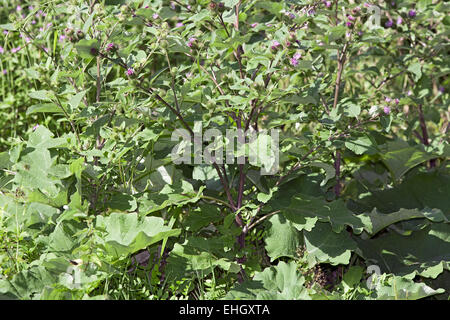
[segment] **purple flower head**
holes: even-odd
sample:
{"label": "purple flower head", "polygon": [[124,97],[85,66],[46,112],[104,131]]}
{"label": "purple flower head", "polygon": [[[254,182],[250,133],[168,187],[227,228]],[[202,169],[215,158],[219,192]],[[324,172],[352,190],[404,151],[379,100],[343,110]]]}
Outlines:
{"label": "purple flower head", "polygon": [[28,37],[25,37],[25,41],[26,43],[30,43],[31,41],[32,40]]}
{"label": "purple flower head", "polygon": [[392,27],[393,23],[393,21],[392,20],[388,20],[387,22],[386,20],[385,27],[389,28]]}
{"label": "purple flower head", "polygon": [[30,5],[28,8],[30,11],[34,10],[34,7]]}
{"label": "purple flower head", "polygon": [[[47,47],[44,47],[43,49],[47,54],[49,50]],[[91,50],[92,52],[92,49]]]}
{"label": "purple flower head", "polygon": [[286,15],[291,19],[295,19],[296,15],[294,13],[290,12],[289,11]]}
{"label": "purple flower head", "polygon": [[134,70],[132,68],[128,68],[126,72],[127,75],[130,76],[134,74]]}
{"label": "purple flower head", "polygon": [[355,19],[352,15],[348,15],[348,17],[347,17],[349,21],[354,21]]}
{"label": "purple flower head", "polygon": [[395,6],[396,2],[395,4],[395,1],[391,1],[391,5],[394,6]]}
{"label": "purple flower head", "polygon": [[310,9],[307,13],[307,16],[314,16],[315,14],[316,13],[314,9]]}
{"label": "purple flower head", "polygon": [[155,18],[155,20],[159,18],[159,17],[158,13],[154,13],[152,16],[154,20]]}
{"label": "purple flower head", "polygon": [[389,114],[391,110],[390,109],[388,106],[385,106],[383,109],[384,112],[387,116]]}
{"label": "purple flower head", "polygon": [[5,75],[7,74],[7,70],[5,69],[1,72]]}
{"label": "purple flower head", "polygon": [[368,7],[372,6],[368,3],[364,3],[364,7],[368,8]]}
{"label": "purple flower head", "polygon": [[143,8],[148,9],[150,7],[147,5]]}
{"label": "purple flower head", "polygon": [[297,60],[301,59],[301,53],[298,52],[294,54],[293,58]]}
{"label": "purple flower head", "polygon": [[398,17],[396,23],[398,25],[402,24],[403,20],[401,17]]}
{"label": "purple flower head", "polygon": [[39,29],[40,32],[43,32],[44,30],[43,26],[42,28],[41,26]]}
{"label": "purple flower head", "polygon": [[176,27],[181,27],[185,25],[181,22],[177,22],[179,23],[176,23]]}
{"label": "purple flower head", "polygon": [[348,21],[347,23],[346,21],[346,26],[350,28],[354,25],[352,23]]}
{"label": "purple flower head", "polygon": [[3,30],[3,34],[8,35],[9,33],[9,31],[7,30]]}
{"label": "purple flower head", "polygon": [[16,8],[17,13],[18,12],[22,11],[22,8],[19,4]]}
{"label": "purple flower head", "polygon": [[196,42],[197,39],[194,37],[189,38],[189,42],[188,40],[187,46],[191,48],[193,46],[194,42]]}
{"label": "purple flower head", "polygon": [[407,96],[411,96],[413,94],[411,90],[410,89],[407,93]]}
{"label": "purple flower head", "polygon": [[362,31],[358,31],[357,35],[358,33],[358,36],[362,36],[363,34],[363,32]]}
{"label": "purple flower head", "polygon": [[33,24],[36,24],[36,20],[32,20],[31,23],[31,24],[35,25]]}
{"label": "purple flower head", "polygon": [[414,10],[410,10],[408,14],[410,18],[412,18],[416,17],[416,11]]}
{"label": "purple flower head", "polygon": [[280,43],[278,41],[274,40],[271,47],[272,50],[276,50],[280,45]]}
{"label": "purple flower head", "polygon": [[0,54],[3,54],[4,52],[4,48],[0,46]]}
{"label": "purple flower head", "polygon": [[13,48],[11,49],[11,53],[13,53],[13,54],[20,50],[22,48],[19,46],[15,48]]}
{"label": "purple flower head", "polygon": [[65,35],[60,35],[59,40],[59,42],[63,42],[66,37]]}
{"label": "purple flower head", "polygon": [[108,52],[113,50],[115,46],[115,44],[113,43],[108,43],[106,46],[106,51]]}
{"label": "purple flower head", "polygon": [[252,23],[251,26],[253,28],[254,28],[259,24],[255,22],[256,23]]}
{"label": "purple flower head", "polygon": [[391,103],[391,98],[387,97],[385,97],[385,101],[389,103],[390,101]]}
{"label": "purple flower head", "polygon": [[298,60],[294,58],[291,58],[290,60],[290,64],[294,66],[297,66],[298,64]]}
{"label": "purple flower head", "polygon": [[445,92],[445,88],[442,86],[440,86],[439,89],[440,92],[443,93]]}
{"label": "purple flower head", "polygon": [[175,10],[176,8],[175,2],[171,1],[173,2],[170,2],[170,6],[172,10]]}
{"label": "purple flower head", "polygon": [[39,126],[39,124],[36,124],[32,129],[32,131],[35,131]]}
{"label": "purple flower head", "polygon": [[328,8],[330,8],[332,4],[331,1],[325,1],[325,6]]}
{"label": "purple flower head", "polygon": [[399,103],[399,99],[397,98],[395,98],[394,101],[397,106]]}

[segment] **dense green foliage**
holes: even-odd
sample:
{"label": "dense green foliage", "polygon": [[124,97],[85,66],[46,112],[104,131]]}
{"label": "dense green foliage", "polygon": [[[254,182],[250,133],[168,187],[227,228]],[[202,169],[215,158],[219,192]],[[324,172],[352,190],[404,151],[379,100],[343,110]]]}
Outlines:
{"label": "dense green foliage", "polygon": [[[450,288],[450,231],[449,62],[450,4],[440,0],[369,2],[348,1],[180,0],[27,1],[1,0],[0,20],[0,299],[448,299]],[[260,174],[265,161],[219,164],[176,164],[171,152],[178,143],[170,138],[176,129],[186,129],[189,135],[213,128],[225,133],[225,129],[279,130],[279,162],[276,174]],[[237,158],[244,149],[236,149],[232,156]]]}

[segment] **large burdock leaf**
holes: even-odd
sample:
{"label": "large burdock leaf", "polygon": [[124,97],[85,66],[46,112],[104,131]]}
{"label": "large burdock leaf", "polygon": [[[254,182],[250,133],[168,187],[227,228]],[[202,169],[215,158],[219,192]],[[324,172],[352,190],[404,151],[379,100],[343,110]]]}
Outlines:
{"label": "large burdock leaf", "polygon": [[46,232],[45,224],[46,226],[51,219],[56,218],[60,210],[51,206],[45,204],[34,202],[30,202],[25,205],[16,200],[13,195],[5,194],[0,194],[0,218],[3,230],[8,231],[13,233],[22,228],[26,227],[26,233],[30,236],[35,236],[40,233]]}
{"label": "large burdock leaf", "polygon": [[362,203],[372,210],[375,206],[381,212],[386,213],[390,213],[398,211],[402,208],[409,209],[413,209],[436,208],[442,210],[443,214],[447,216],[447,220],[450,216],[450,175],[444,172],[434,171],[436,172],[422,172],[410,177],[405,178],[401,184],[396,187],[379,191],[374,191],[357,202]]}
{"label": "large burdock leaf", "polygon": [[49,237],[49,248],[54,251],[59,252],[69,252],[75,248],[79,243],[80,239],[75,236],[76,233],[83,229],[84,225],[73,220],[71,221],[66,221],[63,223],[59,223]]}
{"label": "large burdock leaf", "polygon": [[97,216],[96,228],[105,230],[107,234],[102,240],[105,250],[114,258],[118,258],[135,252],[171,236],[176,236],[180,234],[181,229],[172,229],[168,226],[164,226],[164,219],[157,217],[146,217],[138,219],[137,213],[120,213],[116,212],[107,217]]}
{"label": "large burdock leaf", "polygon": [[426,208],[422,210],[414,209],[403,209],[403,208],[398,211],[388,214],[381,213],[377,209],[373,209],[370,213],[366,214],[370,219],[370,223],[367,223],[366,230],[370,235],[374,235],[380,231],[388,226],[397,222],[407,220],[421,218],[426,218],[433,222],[437,222],[448,221],[446,216],[438,209],[432,209]]}
{"label": "large burdock leaf", "polygon": [[41,148],[49,149],[59,147],[64,147],[67,142],[65,138],[53,138],[54,134],[50,130],[43,126],[38,126],[35,131],[30,134],[27,144],[27,147],[34,148],[38,149]]}
{"label": "large burdock leaf", "polygon": [[208,226],[212,223],[215,223],[223,219],[220,208],[218,206],[206,204],[199,205],[197,209],[191,210],[183,222],[183,228],[188,231],[197,231],[203,228]]}
{"label": "large burdock leaf", "polygon": [[294,225],[281,214],[276,214],[269,219],[267,223],[267,233],[265,239],[267,253],[271,260],[272,261],[280,257],[295,257],[297,249],[303,241],[301,232],[296,229]]}
{"label": "large burdock leaf", "polygon": [[310,232],[304,231],[304,236],[306,248],[308,253],[308,257],[313,259],[319,263],[329,263],[333,265],[344,264],[348,264],[351,255],[351,251],[355,250],[357,247],[356,243],[351,239],[349,234],[346,232],[337,233],[333,232],[329,224],[319,222]]}
{"label": "large burdock leaf", "polygon": [[327,182],[331,179],[335,177],[335,168],[331,165],[327,163],[319,162],[312,162],[310,165],[310,166],[317,167],[324,169],[326,175],[324,179],[321,183],[320,186],[325,186]]}
{"label": "large burdock leaf", "polygon": [[365,154],[371,155],[377,153],[378,151],[376,143],[370,136],[367,135],[355,138],[351,138],[345,142],[345,146],[356,154],[358,155]]}
{"label": "large burdock leaf", "polygon": [[368,221],[368,218],[364,216],[355,216],[345,205],[344,201],[340,199],[330,202],[328,202],[320,198],[317,198],[301,194],[294,197],[289,206],[282,211],[285,217],[289,220],[297,224],[307,224],[307,218],[316,218],[320,221],[325,222],[330,222],[334,232],[340,232],[347,226],[351,226],[356,233],[360,233],[365,225]]}
{"label": "large burdock leaf", "polygon": [[303,276],[297,271],[297,266],[294,262],[286,263],[281,261],[277,266],[267,268],[261,272],[257,272],[253,279],[235,287],[226,295],[225,299],[232,300],[301,300],[309,300],[311,299],[308,293],[308,289],[304,286],[305,280]]}
{"label": "large burdock leaf", "polygon": [[422,230],[414,232],[410,236],[405,236],[394,233],[390,233],[383,235],[376,239],[368,240],[363,240],[356,238],[361,255],[366,259],[379,266],[383,272],[390,273],[397,275],[418,274],[425,277],[435,278],[442,272],[444,268],[448,270],[450,266],[450,225],[445,223],[434,223]]}
{"label": "large burdock leaf", "polygon": [[223,238],[212,238],[190,237],[182,244],[175,244],[167,260],[166,273],[168,279],[179,279],[187,277],[193,278],[198,277],[204,277],[210,274],[216,266],[226,271],[236,273],[240,271],[239,265],[233,261],[233,256],[228,250],[232,247],[234,243],[227,243]]}
{"label": "large burdock leaf", "polygon": [[411,280],[404,277],[394,276],[387,280],[387,283],[379,284],[374,288],[376,293],[376,300],[415,300],[438,294],[445,292],[444,288],[435,290],[423,283],[416,283]]}
{"label": "large burdock leaf", "polygon": [[45,286],[50,286],[57,282],[57,277],[42,266],[33,266],[16,274],[11,280],[0,280],[0,300],[5,299],[32,299],[37,297],[41,293]]}
{"label": "large burdock leaf", "polygon": [[198,191],[194,190],[191,184],[181,179],[181,183],[178,181],[171,185],[172,182],[165,182],[164,187],[156,193],[147,193],[145,197],[141,197],[140,202],[140,210],[146,215],[163,209],[169,206],[182,206],[188,203],[196,203],[201,197],[205,187],[201,186]]}
{"label": "large burdock leaf", "polygon": [[58,192],[58,187],[59,181],[49,176],[50,171],[53,163],[49,150],[45,149],[37,149],[23,156],[20,163],[16,164],[17,172],[14,178],[14,182],[25,187],[32,189],[39,189],[51,196],[56,196]]}
{"label": "large burdock leaf", "polygon": [[43,126],[39,126],[35,131],[30,134],[27,144],[27,148],[21,152],[20,161],[16,163],[13,167],[16,172],[14,182],[31,191],[37,191],[37,189],[47,197],[53,199],[57,198],[60,191],[60,187],[62,186],[61,179],[69,177],[71,173],[67,165],[60,164],[56,164],[56,157],[52,157],[49,149],[59,147],[63,147],[66,143],[65,138],[53,138],[53,133]]}
{"label": "large burdock leaf", "polygon": [[383,150],[380,154],[383,161],[389,169],[391,173],[394,180],[400,179],[407,171],[421,163],[427,161],[436,157],[435,155],[429,154],[424,151],[422,146],[417,145],[413,146],[408,145],[406,142],[399,140],[391,142],[379,147]]}

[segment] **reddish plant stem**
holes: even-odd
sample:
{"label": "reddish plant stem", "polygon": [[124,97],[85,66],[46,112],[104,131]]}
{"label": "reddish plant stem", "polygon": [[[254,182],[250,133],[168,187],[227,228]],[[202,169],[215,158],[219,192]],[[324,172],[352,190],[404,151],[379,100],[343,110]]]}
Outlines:
{"label": "reddish plant stem", "polygon": [[412,132],[421,142],[421,143],[425,144],[425,142],[423,138],[419,133],[417,130],[415,130]]}
{"label": "reddish plant stem", "polygon": [[[237,209],[240,209],[242,205],[242,201],[244,188],[245,180],[244,164],[239,164],[239,183],[238,192],[237,205]],[[236,124],[238,129],[238,132],[241,133],[242,127],[241,119],[241,115],[239,115],[238,120]],[[238,136],[238,144],[239,144],[243,143],[242,139],[246,139],[243,137]]]}
{"label": "reddish plant stem", "polygon": [[[236,211],[237,208],[235,204],[229,189],[229,186],[222,173],[217,163],[213,163],[213,166],[217,172],[220,180],[225,192],[230,205],[233,211]],[[242,223],[240,220],[239,223],[236,219],[237,224]]]}
{"label": "reddish plant stem", "polygon": [[[333,105],[333,109],[337,108],[337,104],[339,99],[339,94],[341,83],[342,76],[344,65],[346,61],[346,57],[349,41],[347,41],[343,47],[342,52],[339,49],[337,54],[338,58],[338,70],[335,87],[335,91]],[[339,197],[341,191],[340,178],[341,156],[340,151],[336,150],[335,162],[334,164],[335,168],[336,180],[336,185],[334,186],[334,190],[336,197]],[[336,25],[338,24],[338,19],[337,15],[338,11],[338,0],[336,0],[335,3],[336,9],[335,13]]]}
{"label": "reddish plant stem", "polygon": [[[237,200],[236,206],[230,202],[234,201],[233,200],[230,195],[229,201],[234,207],[233,211],[235,212],[239,210],[242,206],[244,188],[246,177],[244,169],[244,164],[239,164],[239,182]],[[238,46],[234,54],[238,63],[240,75],[241,79],[245,79],[245,74],[243,68],[241,56],[243,52],[242,46]],[[236,31],[239,32],[239,9],[241,4],[240,0],[235,7],[236,19],[234,25]],[[237,117],[232,115],[230,116],[235,120],[237,129],[240,130],[242,129],[242,114],[240,111]],[[237,242],[240,249],[244,248],[245,244],[245,237],[246,233],[242,232],[237,238]],[[237,212],[235,219],[236,224],[241,228],[245,227],[242,217],[241,213]],[[229,33],[223,20],[222,15],[220,15],[219,18],[222,25],[226,32],[228,37],[230,37],[230,33]],[[224,94],[217,82],[217,80],[212,76],[213,81],[221,92],[223,94]],[[246,274],[241,267],[241,269],[242,276]],[[247,123],[245,127],[247,131]],[[249,118],[248,122],[251,120]],[[238,138],[239,141],[242,140]],[[253,103],[256,104],[256,101]]]}
{"label": "reddish plant stem", "polygon": [[244,164],[239,164],[240,175],[239,179],[239,183],[238,196],[237,205],[238,209],[242,207],[242,201],[244,188],[245,180],[245,176],[246,176],[244,172]]}
{"label": "reddish plant stem", "polygon": [[228,37],[230,37],[230,33],[229,33],[227,28],[223,20],[222,15],[221,13],[219,16],[220,22],[224,29]]}
{"label": "reddish plant stem", "polygon": [[344,66],[346,59],[346,53],[348,46],[348,42],[346,42],[342,51],[342,55],[341,53],[339,57],[339,50],[338,53],[338,72],[335,87],[335,92],[333,105],[333,109],[336,108],[338,101],[340,88],[342,75]]}
{"label": "reddish plant stem", "polygon": [[424,116],[422,106],[421,104],[418,105],[419,119],[420,125],[422,132],[423,142],[425,145],[429,145],[429,138],[426,125]]}
{"label": "reddish plant stem", "polygon": [[[258,99],[254,99],[252,102],[252,108],[249,115],[245,125],[245,130],[248,130],[250,126],[251,121],[255,113],[261,106],[262,102],[261,101],[258,105]],[[268,74],[266,77],[265,81],[264,79],[264,88],[267,89],[268,83],[269,83],[271,74]],[[257,128],[257,123],[259,115],[259,112],[256,113],[255,124],[255,128]],[[252,78],[256,77],[256,72],[258,69],[259,71],[259,66],[258,68]],[[272,65],[272,61],[271,61],[269,66],[269,70]]]}

